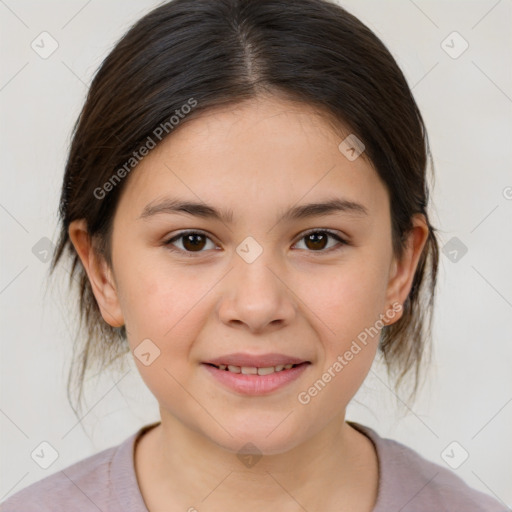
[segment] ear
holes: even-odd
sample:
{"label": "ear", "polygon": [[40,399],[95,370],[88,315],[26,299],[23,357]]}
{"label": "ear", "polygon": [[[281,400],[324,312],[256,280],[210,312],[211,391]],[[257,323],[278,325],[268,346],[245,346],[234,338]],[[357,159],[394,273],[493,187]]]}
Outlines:
{"label": "ear", "polygon": [[[400,261],[394,256],[391,266],[386,298],[386,304],[388,304],[388,309],[391,305],[399,303],[402,307],[406,300],[412,287],[415,273],[418,263],[429,234],[429,228],[426,220],[424,214],[416,214],[413,219],[413,227],[409,233],[406,242],[406,248]],[[387,319],[386,324],[390,325],[396,322],[402,317],[403,307],[398,311],[393,307],[394,314],[391,319]]]}
{"label": "ear", "polygon": [[91,241],[87,228],[85,219],[71,221],[68,231],[69,236],[88,276],[93,293],[99,306],[100,311],[104,320],[113,327],[119,327],[124,325],[124,321],[119,302],[115,283],[112,271],[102,256],[98,254]]}

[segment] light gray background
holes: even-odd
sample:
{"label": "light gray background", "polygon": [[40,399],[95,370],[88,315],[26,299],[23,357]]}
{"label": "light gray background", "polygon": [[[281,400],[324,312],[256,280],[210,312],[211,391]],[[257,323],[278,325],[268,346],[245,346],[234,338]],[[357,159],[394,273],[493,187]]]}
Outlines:
{"label": "light gray background", "polygon": [[[512,265],[512,150],[511,1],[348,0],[340,2],[378,34],[402,67],[425,118],[434,156],[436,177],[431,214],[433,224],[440,229],[442,247],[456,236],[469,250],[456,262],[441,253],[438,299],[434,329],[434,361],[429,380],[411,411],[401,416],[378,361],[348,412],[348,418],[368,425],[384,436],[399,440],[434,462],[445,464],[441,454],[452,441],[459,443],[450,454],[455,462],[464,448],[470,456],[455,472],[471,485],[512,506]],[[2,329],[0,426],[1,444],[0,501],[20,489],[83,458],[124,440],[142,425],[159,419],[155,400],[143,383],[133,363],[128,374],[102,376],[88,387],[89,410],[79,425],[66,400],[65,384],[77,314],[64,285],[45,291],[48,267],[31,250],[44,236],[56,242],[57,207],[70,133],[95,70],[118,39],[132,23],[159,3],[151,0],[59,1],[0,0],[2,68],[0,74],[2,185],[0,191],[1,254],[0,299]],[[29,456],[42,441],[48,441],[60,454],[54,464],[44,471]],[[60,46],[51,56],[43,60],[30,46],[42,31],[48,31]],[[469,43],[469,48],[457,58],[450,57],[441,44],[455,30]],[[462,43],[453,37],[446,42],[456,53]]]}

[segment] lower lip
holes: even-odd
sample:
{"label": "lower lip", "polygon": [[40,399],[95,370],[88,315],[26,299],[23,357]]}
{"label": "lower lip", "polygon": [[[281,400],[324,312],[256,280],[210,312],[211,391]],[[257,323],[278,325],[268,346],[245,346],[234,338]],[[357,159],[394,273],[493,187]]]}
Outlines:
{"label": "lower lip", "polygon": [[236,392],[247,395],[264,395],[282,388],[298,378],[305,370],[309,363],[303,363],[287,370],[284,370],[267,375],[250,375],[222,370],[208,364],[201,365],[217,380],[230,389]]}

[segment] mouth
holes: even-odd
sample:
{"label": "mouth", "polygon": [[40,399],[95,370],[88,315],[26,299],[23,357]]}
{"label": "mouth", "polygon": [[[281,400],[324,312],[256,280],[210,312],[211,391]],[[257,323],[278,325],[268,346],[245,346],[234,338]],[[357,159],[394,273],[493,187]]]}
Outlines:
{"label": "mouth", "polygon": [[303,365],[311,364],[307,361],[295,364],[291,364],[262,367],[258,367],[230,365],[222,364],[217,365],[210,363],[204,363],[214,367],[222,371],[230,372],[235,374],[252,375],[256,375],[263,376],[281,372]]}
{"label": "mouth", "polygon": [[238,353],[224,356],[204,362],[201,365],[216,382],[240,395],[266,395],[285,387],[300,377],[312,362],[294,357],[281,354],[269,354],[258,356]]}

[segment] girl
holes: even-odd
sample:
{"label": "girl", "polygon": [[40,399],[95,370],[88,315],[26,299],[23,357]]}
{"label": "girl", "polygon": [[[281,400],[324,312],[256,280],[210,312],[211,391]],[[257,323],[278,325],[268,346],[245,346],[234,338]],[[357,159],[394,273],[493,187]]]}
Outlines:
{"label": "girl", "polygon": [[398,386],[412,373],[414,394],[429,333],[425,319],[432,311],[438,263],[438,243],[427,213],[429,194],[426,177],[429,149],[425,126],[402,72],[380,40],[356,18],[328,0],[173,0],[148,13],[121,39],[97,72],[74,132],[61,195],[62,230],[52,268],[68,253],[73,259],[73,275],[80,280],[80,306],[88,334],[82,354],[82,378],[92,355],[107,363],[130,350],[144,381],[159,403],[161,421],[142,428],[120,444],[79,462],[16,493],[2,505],[5,512],[92,510],[132,512],[249,510],[382,512],[387,511],[502,511],[506,508],[490,497],[468,487],[457,475],[363,425],[345,420],[345,412],[380,350]]}

